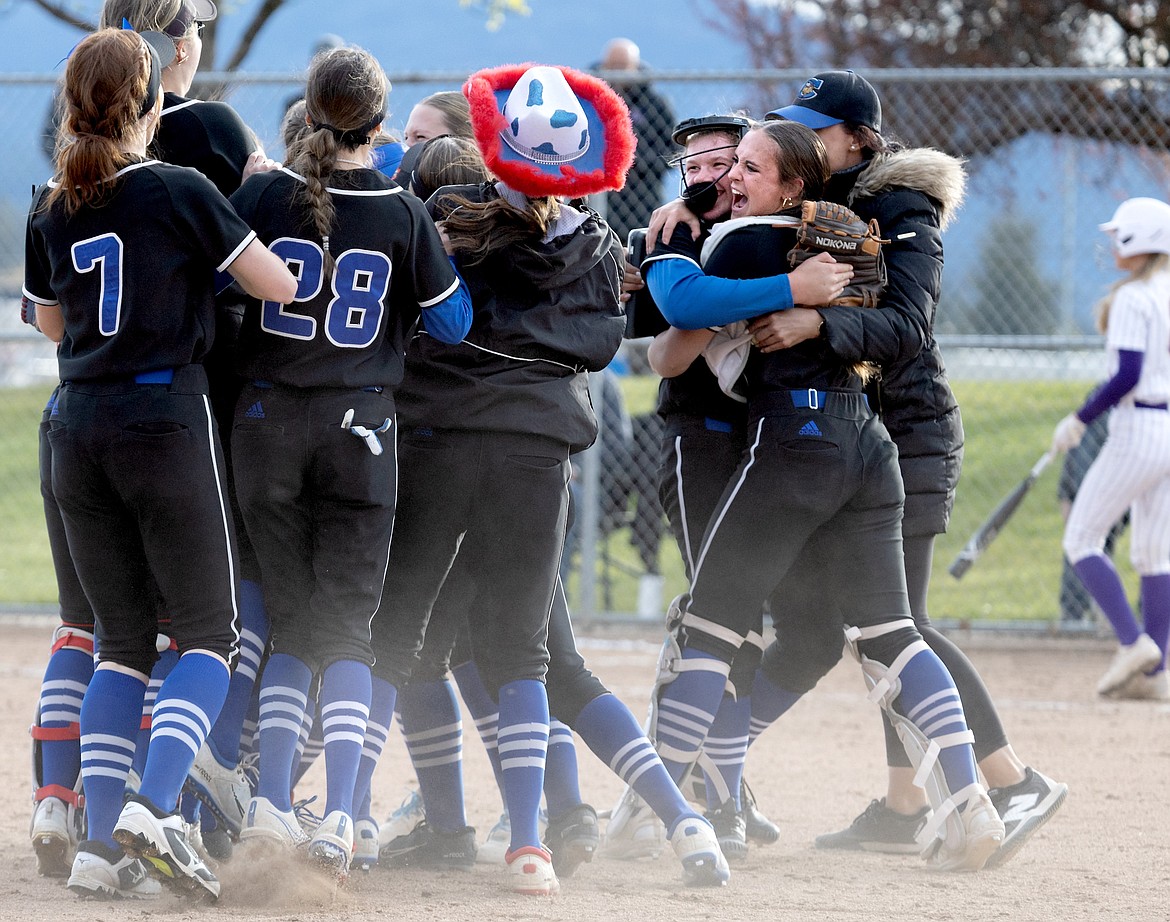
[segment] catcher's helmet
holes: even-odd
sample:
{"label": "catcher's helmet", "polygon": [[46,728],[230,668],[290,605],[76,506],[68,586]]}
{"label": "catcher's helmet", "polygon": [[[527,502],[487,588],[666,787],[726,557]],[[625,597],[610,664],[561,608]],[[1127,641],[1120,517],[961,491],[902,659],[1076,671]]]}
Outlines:
{"label": "catcher's helmet", "polygon": [[1170,254],[1170,204],[1153,198],[1140,197],[1127,200],[1119,205],[1110,221],[1099,226],[1101,230],[1111,235],[1115,252],[1122,258],[1140,254]]}

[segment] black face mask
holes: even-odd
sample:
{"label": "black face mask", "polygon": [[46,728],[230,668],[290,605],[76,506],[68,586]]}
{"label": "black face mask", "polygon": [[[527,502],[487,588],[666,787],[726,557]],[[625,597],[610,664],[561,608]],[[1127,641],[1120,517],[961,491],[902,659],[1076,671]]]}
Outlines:
{"label": "black face mask", "polygon": [[730,167],[715,179],[694,185],[683,184],[683,188],[680,196],[685,206],[696,215],[701,217],[710,211],[715,205],[718,199],[719,191],[717,187],[718,182],[727,176],[730,171]]}

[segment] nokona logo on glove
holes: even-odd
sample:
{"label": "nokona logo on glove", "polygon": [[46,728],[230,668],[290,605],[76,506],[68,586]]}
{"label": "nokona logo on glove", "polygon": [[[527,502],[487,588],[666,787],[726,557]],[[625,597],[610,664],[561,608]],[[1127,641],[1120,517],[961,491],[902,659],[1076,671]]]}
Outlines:
{"label": "nokona logo on glove", "polygon": [[824,251],[829,253],[837,260],[853,267],[853,276],[839,296],[831,300],[828,306],[876,307],[887,279],[882,250],[883,241],[876,220],[865,221],[847,207],[829,201],[804,201],[801,210],[801,223],[797,230],[797,241],[789,253],[789,263],[793,268]]}

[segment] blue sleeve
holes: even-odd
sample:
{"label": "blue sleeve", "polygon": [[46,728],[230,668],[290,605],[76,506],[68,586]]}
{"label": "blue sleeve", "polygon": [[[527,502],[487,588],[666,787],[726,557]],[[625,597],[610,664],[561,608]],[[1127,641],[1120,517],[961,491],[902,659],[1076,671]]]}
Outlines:
{"label": "blue sleeve", "polygon": [[1101,385],[1089,398],[1076,415],[1085,423],[1090,424],[1099,416],[1117,404],[1122,398],[1136,387],[1140,377],[1144,356],[1143,351],[1119,350],[1119,360],[1118,369],[1115,375]]}
{"label": "blue sleeve", "polygon": [[[473,315],[471,299],[466,283],[455,268],[458,284],[457,289],[449,296],[431,306],[421,309],[422,322],[428,334],[445,343],[454,344],[461,342],[470,330]],[[450,260],[454,269],[454,260]]]}
{"label": "blue sleeve", "polygon": [[792,307],[791,288],[786,274],[767,278],[739,280],[707,276],[690,259],[670,258],[644,264],[645,279],[655,302],[668,322],[679,329],[694,330],[745,320]]}

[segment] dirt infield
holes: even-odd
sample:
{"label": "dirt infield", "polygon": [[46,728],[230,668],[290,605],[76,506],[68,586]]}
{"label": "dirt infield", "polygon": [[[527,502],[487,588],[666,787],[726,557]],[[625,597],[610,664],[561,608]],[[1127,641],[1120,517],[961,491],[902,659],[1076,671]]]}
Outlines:
{"label": "dirt infield", "polygon": [[[1071,787],[1065,807],[1010,863],[995,871],[963,876],[932,873],[916,858],[816,851],[813,836],[842,826],[885,788],[881,730],[874,706],[865,702],[857,666],[845,661],[753,747],[747,770],[761,807],[785,829],[779,844],[753,848],[746,863],[734,867],[731,885],[719,891],[685,890],[672,854],[630,864],[599,858],[562,883],[561,894],[549,901],[506,894],[501,870],[479,865],[471,874],[374,870],[338,891],[298,865],[257,864],[241,854],[218,870],[225,885],[218,905],[193,906],[169,896],[153,903],[83,903],[57,881],[38,878],[27,836],[30,788],[27,730],[47,652],[52,624],[0,621],[0,672],[5,690],[0,703],[0,729],[7,744],[0,756],[0,805],[8,819],[0,833],[0,919],[28,922],[82,922],[145,918],[349,922],[376,920],[637,920],[945,920],[1164,920],[1170,917],[1170,783],[1170,704],[1097,701],[1092,690],[1111,653],[1105,643],[1081,640],[992,642],[956,637],[967,648],[994,693],[1020,756]],[[624,638],[611,628],[580,639],[592,669],[641,716],[657,650],[650,634]],[[501,809],[486,758],[476,739],[465,744],[469,818],[483,833]],[[383,817],[397,804],[412,776],[401,742],[390,746],[375,782],[376,814]],[[610,807],[621,789],[615,777],[581,748],[582,793],[601,810]],[[297,795],[305,796],[322,789],[316,768]]]}

